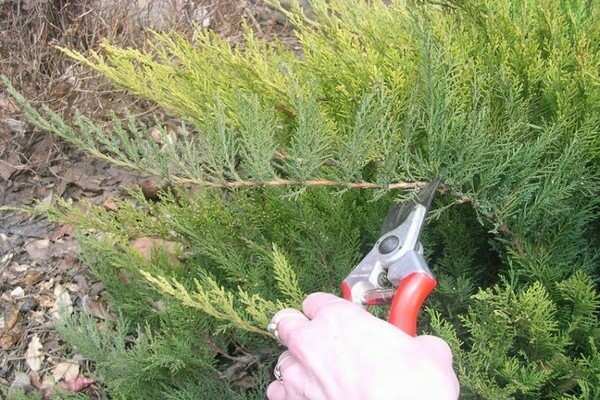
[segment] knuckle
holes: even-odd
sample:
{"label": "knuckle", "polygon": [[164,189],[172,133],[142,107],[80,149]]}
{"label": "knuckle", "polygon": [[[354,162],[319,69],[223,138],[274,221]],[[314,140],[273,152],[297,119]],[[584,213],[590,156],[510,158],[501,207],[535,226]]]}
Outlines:
{"label": "knuckle", "polygon": [[288,333],[286,340],[286,345],[289,351],[292,355],[297,356],[302,353],[302,349],[306,346],[307,342],[306,337],[306,329],[302,327],[297,327],[299,328],[293,330]]}
{"label": "knuckle", "polygon": [[354,305],[344,300],[340,300],[330,304],[322,309],[316,317],[327,320],[335,320],[344,319],[356,313],[356,310]]}

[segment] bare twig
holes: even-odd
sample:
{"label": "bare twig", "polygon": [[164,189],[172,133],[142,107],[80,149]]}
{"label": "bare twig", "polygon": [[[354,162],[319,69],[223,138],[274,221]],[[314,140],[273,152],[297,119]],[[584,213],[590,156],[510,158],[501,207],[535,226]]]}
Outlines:
{"label": "bare twig", "polygon": [[206,181],[186,178],[174,177],[173,180],[180,184],[198,186],[218,188],[231,188],[254,187],[279,187],[292,186],[315,187],[335,187],[349,189],[383,189],[387,190],[400,189],[416,189],[425,186],[428,182],[397,182],[386,185],[381,185],[376,183],[363,181],[359,182],[344,182],[329,180],[308,180],[304,181],[279,179],[261,182],[253,181],[241,181],[219,182]]}

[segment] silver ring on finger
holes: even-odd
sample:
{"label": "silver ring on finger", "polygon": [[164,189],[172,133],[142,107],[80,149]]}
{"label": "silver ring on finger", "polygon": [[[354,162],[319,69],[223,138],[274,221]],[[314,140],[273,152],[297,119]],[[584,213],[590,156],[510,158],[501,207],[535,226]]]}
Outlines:
{"label": "silver ring on finger", "polygon": [[281,368],[285,361],[293,357],[290,353],[284,353],[279,359],[275,367],[273,372],[274,376],[279,382],[283,382],[283,378]]}
{"label": "silver ring on finger", "polygon": [[301,317],[306,318],[304,314],[298,310],[288,309],[290,310],[284,310],[284,312],[281,311],[276,314],[275,315],[267,326],[267,330],[274,335],[277,340],[281,342],[279,337],[278,326],[279,324],[284,318],[293,316],[294,317]]}

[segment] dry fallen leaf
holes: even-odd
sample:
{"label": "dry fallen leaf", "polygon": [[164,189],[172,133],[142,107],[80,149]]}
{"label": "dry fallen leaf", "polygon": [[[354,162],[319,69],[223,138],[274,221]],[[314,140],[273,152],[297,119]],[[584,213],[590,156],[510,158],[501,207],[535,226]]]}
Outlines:
{"label": "dry fallen leaf", "polygon": [[54,306],[55,301],[56,301],[54,297],[49,294],[45,293],[43,294],[34,294],[33,297],[38,303],[39,307],[44,308],[50,308]]}
{"label": "dry fallen leaf", "polygon": [[117,211],[119,208],[117,204],[112,196],[108,196],[104,201],[102,204],[102,205],[106,210],[111,211]]}
{"label": "dry fallen leaf", "polygon": [[70,292],[77,292],[78,288],[77,284],[75,283],[69,283],[65,284],[64,288]]}
{"label": "dry fallen leaf", "polygon": [[44,273],[40,271],[32,269],[31,269],[29,270],[28,270],[23,278],[24,284],[25,282],[27,286],[33,286],[41,281],[44,277]]}
{"label": "dry fallen leaf", "polygon": [[57,284],[54,289],[54,293],[56,300],[51,310],[52,316],[56,319],[60,319],[62,314],[67,313],[65,314],[69,315],[73,313],[73,305],[72,300],[69,293],[61,284]]}
{"label": "dry fallen leaf", "polygon": [[1,95],[0,96],[0,110],[4,111],[7,114],[13,113],[17,113],[20,109],[20,108],[14,99],[7,97],[7,95],[3,94]]}
{"label": "dry fallen leaf", "polygon": [[25,245],[25,249],[29,255],[34,261],[45,260],[47,259],[49,251],[49,246],[50,242],[49,239],[41,239],[39,240],[34,240],[26,244]]}
{"label": "dry fallen leaf", "polygon": [[103,299],[97,298],[92,298],[88,295],[84,295],[82,299],[82,308],[84,312],[93,316],[99,319],[104,319],[114,321],[115,317],[108,312],[108,307],[107,303]]}
{"label": "dry fallen leaf", "polygon": [[131,243],[131,246],[146,260],[150,260],[153,251],[158,249],[163,248],[170,254],[173,255],[177,252],[180,251],[181,245],[178,243],[161,239],[149,237],[142,237],[134,239]]}
{"label": "dry fallen leaf", "polygon": [[78,261],[78,257],[72,254],[68,253],[64,254],[63,254],[56,267],[58,271],[62,272],[72,270],[72,268],[76,265]]}
{"label": "dry fallen leaf", "polygon": [[76,379],[79,375],[79,369],[80,367],[78,363],[74,361],[63,362],[59,363],[54,367],[53,372],[54,380],[59,381],[63,380],[66,381],[72,381]]}
{"label": "dry fallen leaf", "polygon": [[20,314],[19,309],[15,304],[11,304],[6,306],[3,315],[4,324],[3,329],[4,332],[7,332],[13,329],[20,319],[21,315]]}
{"label": "dry fallen leaf", "polygon": [[13,381],[10,386],[12,388],[24,389],[28,389],[32,387],[30,377],[25,373],[20,371],[16,371],[18,372],[15,372],[15,376]]}
{"label": "dry fallen leaf", "polygon": [[72,235],[74,231],[74,227],[73,226],[64,224],[65,225],[62,225],[53,232],[51,236],[52,241],[55,241],[62,238],[66,236],[72,236]]}
{"label": "dry fallen leaf", "polygon": [[16,305],[10,304],[5,308],[2,319],[3,319],[3,325],[2,330],[0,333],[0,349],[7,350],[14,346],[20,339],[22,334],[22,331],[16,327],[21,318],[20,311]]}
{"label": "dry fallen leaf", "polygon": [[5,118],[1,120],[0,120],[3,124],[7,125],[12,132],[18,134],[24,134],[27,130],[27,126],[26,122],[22,121],[12,118]]}
{"label": "dry fallen leaf", "polygon": [[4,350],[8,350],[17,344],[21,339],[23,333],[21,329],[16,328],[12,330],[7,332],[5,331],[0,337],[0,349]]}
{"label": "dry fallen leaf", "polygon": [[88,290],[88,295],[93,298],[100,294],[105,288],[103,282],[99,281],[98,281],[94,283],[93,283]]}
{"label": "dry fallen leaf", "polygon": [[31,339],[26,352],[26,362],[32,371],[38,371],[41,367],[44,357],[42,351],[43,347],[37,335],[34,335]]}
{"label": "dry fallen leaf", "polygon": [[45,312],[40,310],[41,311],[34,311],[30,312],[28,316],[28,320],[36,323],[41,325],[42,324],[46,322],[47,322],[47,318],[45,314]]}
{"label": "dry fallen leaf", "polygon": [[57,382],[55,380],[53,376],[48,374],[49,375],[44,375],[42,379],[42,389],[41,387],[42,392],[46,394],[46,397],[51,394]]}
{"label": "dry fallen leaf", "polygon": [[0,162],[0,177],[1,177],[8,181],[11,177],[18,169],[20,165],[19,159],[20,155],[16,152],[9,155],[7,160],[3,162]]}
{"label": "dry fallen leaf", "polygon": [[32,384],[35,388],[40,390],[43,389],[43,385],[42,384],[41,379],[37,371],[30,371],[28,375],[30,378]]}
{"label": "dry fallen leaf", "polygon": [[79,376],[73,380],[66,381],[62,382],[59,382],[59,387],[64,390],[72,392],[79,392],[95,383],[95,380],[81,376]]}
{"label": "dry fallen leaf", "polygon": [[14,256],[14,253],[8,252],[7,253],[3,255],[0,259],[0,265],[5,265],[9,263]]}
{"label": "dry fallen leaf", "polygon": [[55,280],[54,277],[52,277],[48,280],[43,282],[40,286],[40,290],[49,290],[53,288],[55,284]]}

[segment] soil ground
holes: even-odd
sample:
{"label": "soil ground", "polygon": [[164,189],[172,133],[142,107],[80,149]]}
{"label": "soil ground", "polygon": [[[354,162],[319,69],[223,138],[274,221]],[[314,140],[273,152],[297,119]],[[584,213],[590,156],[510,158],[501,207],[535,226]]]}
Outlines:
{"label": "soil ground", "polygon": [[[78,0],[14,1],[0,1],[0,74],[5,75],[36,106],[47,105],[68,120],[77,108],[98,122],[105,121],[110,112],[128,107],[142,118],[156,116],[170,118],[153,105],[132,97],[68,59],[53,47],[58,45],[82,51],[97,49],[102,39],[106,38],[113,43],[143,47],[149,29],[175,29],[184,34],[191,33],[192,22],[214,30],[234,43],[238,39],[241,18],[245,18],[258,34],[267,37],[284,32],[290,33],[281,15],[258,3],[240,0],[220,1],[145,1],[131,2],[123,0],[94,1]],[[103,286],[78,259],[79,250],[71,227],[54,223],[26,212],[0,210],[0,386],[22,388],[30,392],[50,396],[56,388],[84,393],[91,398],[107,398],[101,386],[88,377],[92,365],[81,356],[67,349],[52,327],[58,308],[83,311],[101,320],[107,317]],[[71,201],[86,199],[109,208],[113,206],[113,198],[125,195],[127,189],[159,182],[141,173],[121,169],[92,158],[28,124],[18,106],[0,87],[0,207],[42,207],[61,198]]]}

